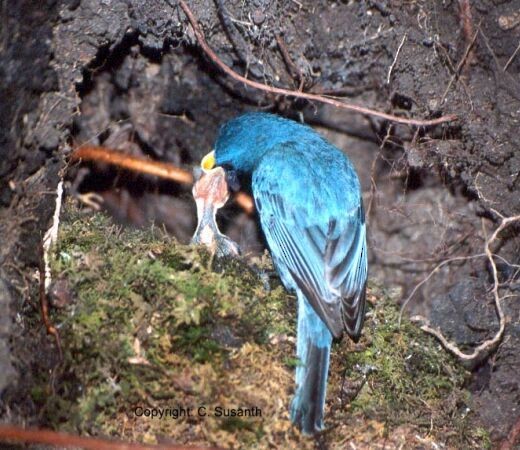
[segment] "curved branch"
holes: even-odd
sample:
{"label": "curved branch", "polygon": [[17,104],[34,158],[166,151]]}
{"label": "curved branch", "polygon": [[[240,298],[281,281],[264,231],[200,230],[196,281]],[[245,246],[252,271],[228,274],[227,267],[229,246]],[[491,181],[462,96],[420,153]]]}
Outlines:
{"label": "curved branch", "polygon": [[[457,345],[446,338],[439,329],[432,328],[427,319],[421,316],[415,316],[410,319],[421,323],[420,328],[424,331],[436,337],[446,349],[459,358],[461,362],[473,366],[481,362],[492,352],[497,348],[501,341],[505,330],[506,321],[501,303],[502,299],[499,294],[499,284],[497,268],[491,248],[491,244],[496,240],[500,232],[513,223],[520,221],[520,215],[509,217],[505,217],[498,213],[502,220],[500,224],[486,242],[484,248],[486,256],[491,266],[493,278],[493,285],[492,292],[494,299],[495,307],[499,322],[499,329],[492,338],[488,339],[478,346],[470,353],[465,353],[459,349]],[[473,257],[478,257],[483,256],[479,254]],[[422,281],[425,282],[429,277]],[[438,265],[434,271],[438,269]],[[469,259],[470,257],[464,258]]]}
{"label": "curved branch", "polygon": [[305,99],[319,102],[343,109],[349,110],[363,114],[382,118],[393,122],[417,126],[431,126],[454,121],[458,119],[456,115],[448,115],[433,119],[424,120],[404,118],[374,110],[357,105],[336,100],[332,98],[320,95],[269,86],[262,83],[251,80],[237,73],[224,63],[206,42],[204,34],[198,24],[195,16],[184,0],[179,0],[179,4],[186,15],[193,29],[198,42],[204,52],[212,62],[213,62],[226,74],[236,80],[256,89],[280,95]]}
{"label": "curved branch", "polygon": [[[177,167],[170,163],[152,160],[144,157],[129,155],[117,150],[95,146],[83,146],[74,150],[70,157],[70,161],[89,161],[113,165],[138,173],[151,175],[180,183],[186,185],[192,185],[194,181],[192,173],[186,170]],[[243,192],[239,192],[233,198],[241,208],[248,214],[254,213],[254,204],[252,198]]]}
{"label": "curved branch", "polygon": [[81,448],[87,450],[213,450],[218,450],[218,447],[208,447],[181,445],[155,445],[132,443],[89,437],[85,437],[56,431],[41,429],[29,429],[12,425],[0,425],[0,442],[43,444],[62,447],[60,448]]}
{"label": "curved branch", "polygon": [[119,151],[103,147],[91,146],[84,146],[76,149],[71,155],[71,160],[79,160],[110,164],[135,172],[147,174],[189,185],[193,184],[193,177],[191,173],[185,170],[176,167],[166,162],[154,161],[148,158],[129,155]]}

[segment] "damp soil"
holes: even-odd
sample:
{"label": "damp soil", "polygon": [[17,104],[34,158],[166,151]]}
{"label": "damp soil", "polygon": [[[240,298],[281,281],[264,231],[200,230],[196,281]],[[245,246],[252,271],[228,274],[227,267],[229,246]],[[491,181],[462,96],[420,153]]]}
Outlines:
{"label": "damp soil", "polygon": [[[423,315],[466,351],[497,333],[498,321],[493,304],[491,266],[482,255],[485,241],[504,217],[520,214],[520,152],[517,135],[520,118],[520,54],[514,56],[520,38],[519,1],[375,2],[189,1],[211,47],[233,70],[266,84],[344,97],[348,101],[403,116],[424,118],[456,113],[457,122],[418,129],[291,98],[284,98],[246,88],[219,71],[200,49],[185,16],[175,2],[140,0],[87,0],[34,2],[6,1],[0,6],[0,307],[0,414],[4,422],[42,424],[42,406],[31,394],[40,373],[51,370],[56,363],[55,351],[35,313],[38,309],[38,244],[54,213],[56,185],[63,177],[68,197],[96,192],[103,199],[102,206],[119,223],[140,228],[161,227],[181,243],[188,242],[195,226],[195,211],[189,188],[101,165],[66,165],[71,150],[80,145],[98,145],[172,163],[190,170],[211,147],[220,124],[244,111],[264,110],[308,123],[349,155],[360,174],[368,218],[371,280],[384,287],[397,305],[408,299],[406,313]],[[466,406],[477,428],[487,431],[493,443],[501,442],[520,417],[520,359],[519,228],[513,224],[500,234],[494,248],[506,322],[505,336],[497,351],[471,371],[464,384],[469,396]],[[256,220],[231,203],[218,217],[223,230],[252,258],[263,253],[265,247]],[[416,288],[441,263],[427,282]]]}

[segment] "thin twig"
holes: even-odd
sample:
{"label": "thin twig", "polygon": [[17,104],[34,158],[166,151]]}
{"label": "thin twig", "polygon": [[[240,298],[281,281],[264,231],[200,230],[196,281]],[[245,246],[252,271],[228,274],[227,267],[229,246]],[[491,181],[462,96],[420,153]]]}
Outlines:
{"label": "thin twig", "polygon": [[[478,363],[485,359],[490,353],[496,349],[502,339],[505,328],[505,318],[501,304],[502,299],[499,294],[499,289],[498,272],[491,249],[491,245],[496,239],[500,232],[511,224],[520,220],[520,215],[509,217],[505,217],[496,211],[494,212],[502,218],[501,222],[492,235],[486,240],[485,247],[485,254],[491,266],[493,278],[493,287],[491,293],[493,294],[495,306],[499,322],[499,329],[492,338],[485,341],[474,349],[471,353],[465,353],[460,350],[456,344],[447,340],[440,330],[431,327],[427,319],[421,316],[415,316],[410,319],[422,323],[421,328],[424,331],[436,337],[444,347],[460,359],[464,363],[473,364]],[[458,259],[468,259],[472,257],[462,257]],[[476,255],[474,257],[478,257],[482,255]]]}
{"label": "thin twig", "polygon": [[460,256],[447,259],[436,265],[424,279],[416,285],[409,295],[403,303],[401,307],[398,322],[400,327],[402,318],[404,311],[415,294],[419,289],[421,287],[432,278],[432,276],[438,272],[442,267],[450,263],[457,261],[464,261],[484,257],[486,256],[486,252],[474,255],[468,256]]}
{"label": "thin twig", "polygon": [[[448,52],[444,46],[439,43],[436,43],[435,46],[436,49],[441,50],[448,66],[448,73],[451,75],[456,72],[456,68],[452,61]],[[463,77],[459,76],[458,81],[462,86],[470,104],[470,110],[473,111],[474,109],[473,102],[467,85],[464,81]]]}
{"label": "thin twig", "polygon": [[400,52],[405,42],[407,37],[407,33],[405,33],[399,45],[394,58],[390,67],[389,68],[387,76],[386,84],[389,84],[390,82],[391,75],[397,61]]}
{"label": "thin twig", "polygon": [[45,257],[44,242],[40,240],[39,251],[39,296],[42,319],[46,328],[47,333],[54,336],[54,337],[58,351],[60,364],[63,360],[63,356],[60,336],[58,331],[51,322],[49,316],[49,306],[46,291],[46,276]]}
{"label": "thin twig", "polygon": [[366,214],[367,220],[371,221],[371,213],[372,207],[377,191],[377,184],[375,180],[375,174],[377,161],[381,157],[381,153],[387,142],[390,138],[393,130],[393,126],[389,125],[387,132],[384,138],[380,143],[378,152],[374,158],[371,165],[370,176],[371,185],[370,192],[370,199],[366,210]]}
{"label": "thin twig", "polygon": [[502,77],[497,73],[501,70],[499,61],[497,56],[490,44],[489,40],[481,28],[480,33],[485,45],[489,52],[495,64],[495,69],[493,72],[495,78],[496,84],[505,90],[513,97],[518,100],[520,100],[520,86],[514,77],[507,72],[501,71],[506,77]]}
{"label": "thin twig", "polygon": [[[110,164],[138,173],[151,175],[170,180],[187,185],[192,185],[194,181],[192,173],[186,170],[177,167],[170,163],[151,160],[146,158],[126,154],[120,151],[103,147],[91,146],[84,146],[75,150],[71,155],[71,161],[89,161]],[[234,199],[241,208],[248,214],[252,214],[254,210],[254,204],[252,198],[244,193],[240,192],[235,195]]]}
{"label": "thin twig", "polygon": [[479,33],[480,27],[480,22],[479,25],[466,49],[464,54],[448,84],[442,97],[440,102],[441,106],[443,104],[450,89],[452,85],[455,80],[460,74],[461,70],[463,67],[474,44]]}
{"label": "thin twig", "polygon": [[122,152],[102,147],[92,146],[85,146],[77,149],[71,154],[71,161],[77,160],[90,161],[114,165],[136,172],[145,173],[189,185],[193,183],[193,175],[189,172],[164,162],[155,161],[142,157],[138,157],[126,154]]}
{"label": "thin twig", "polygon": [[243,192],[239,192],[235,195],[234,199],[239,206],[248,214],[252,214],[254,212],[255,208],[253,200],[250,195],[247,194]]}
{"label": "thin twig", "polygon": [[298,91],[302,91],[305,80],[302,73],[296,64],[295,64],[290,55],[284,40],[281,34],[275,34],[275,39],[279,48],[285,63],[290,72],[291,76],[297,80],[299,86]]}
{"label": "thin twig", "polygon": [[[468,42],[470,41],[474,31],[473,21],[472,17],[470,0],[459,0],[459,9],[460,19],[462,23],[462,27],[465,41]],[[472,63],[474,59],[474,53],[471,49],[467,58],[468,63]]]}
{"label": "thin twig", "polygon": [[517,54],[520,50],[520,41],[519,43],[512,55],[506,63],[503,68],[504,73],[505,72],[516,56]]}
{"label": "thin twig", "polygon": [[42,429],[29,429],[11,425],[0,425],[0,442],[22,443],[51,445],[62,448],[81,448],[87,450],[218,450],[218,447],[209,447],[178,445],[169,445],[163,444],[159,445],[143,444],[88,437],[79,436],[71,434]]}
{"label": "thin twig", "polygon": [[224,0],[215,0],[218,10],[218,14],[227,35],[237,54],[241,60],[245,63],[247,71],[258,77],[262,76],[262,72],[260,71],[258,62],[256,61],[244,39],[237,29],[235,23],[248,26],[252,26],[254,24],[250,24],[234,19],[227,10],[226,5]]}
{"label": "thin twig", "polygon": [[179,4],[188,18],[193,29],[198,42],[204,52],[208,57],[212,61],[226,74],[236,80],[256,89],[271,93],[280,95],[306,99],[331,105],[338,108],[354,111],[363,114],[382,118],[394,122],[417,126],[432,126],[457,120],[457,115],[447,115],[434,119],[424,120],[404,118],[374,110],[350,103],[340,101],[319,95],[292,90],[274,87],[250,80],[234,71],[222,61],[206,42],[204,35],[194,15],[184,0],[179,0]]}

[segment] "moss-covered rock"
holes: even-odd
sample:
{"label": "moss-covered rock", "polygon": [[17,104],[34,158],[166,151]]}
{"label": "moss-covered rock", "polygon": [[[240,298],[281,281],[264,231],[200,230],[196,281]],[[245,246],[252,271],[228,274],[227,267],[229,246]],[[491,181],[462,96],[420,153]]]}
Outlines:
{"label": "moss-covered rock", "polygon": [[[196,444],[216,444],[229,448],[312,448],[316,441],[301,436],[290,424],[288,410],[293,389],[295,301],[276,281],[268,290],[264,277],[241,261],[215,261],[204,249],[181,245],[158,230],[128,230],[115,225],[102,214],[86,215],[68,205],[61,227],[59,242],[54,250],[53,277],[66,279],[73,294],[70,305],[54,313],[53,320],[59,326],[65,358],[50,380],[33,388],[33,400],[40,406],[47,425],[56,429],[149,442],[165,441]],[[406,321],[398,327],[398,311],[384,290],[372,285],[369,296],[371,306],[362,341],[355,345],[346,339],[334,345],[326,415],[327,429],[319,439],[334,448],[342,448],[348,440],[354,440],[359,448],[371,448],[378,442],[387,442],[387,446],[435,441],[457,448],[483,447],[486,435],[472,428],[465,403],[464,372],[432,339]],[[359,392],[352,401],[349,397],[356,388]]]}

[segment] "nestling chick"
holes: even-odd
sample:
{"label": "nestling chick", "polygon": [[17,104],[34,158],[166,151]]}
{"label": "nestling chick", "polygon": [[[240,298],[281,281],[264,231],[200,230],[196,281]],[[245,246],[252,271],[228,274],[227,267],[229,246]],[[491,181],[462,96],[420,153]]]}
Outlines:
{"label": "nestling chick", "polygon": [[197,207],[198,224],[195,232],[192,238],[192,243],[205,245],[210,249],[211,253],[218,257],[227,256],[236,256],[240,254],[240,250],[237,244],[226,236],[221,233],[216,222],[216,214],[218,210],[224,206],[229,198],[229,192],[224,169],[217,167],[211,170],[204,171],[202,175],[194,185],[192,191]]}

